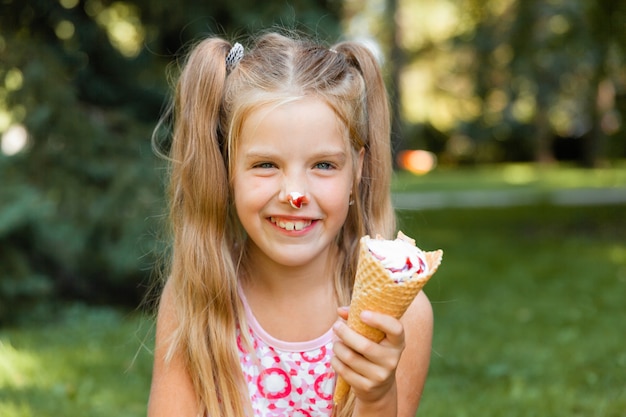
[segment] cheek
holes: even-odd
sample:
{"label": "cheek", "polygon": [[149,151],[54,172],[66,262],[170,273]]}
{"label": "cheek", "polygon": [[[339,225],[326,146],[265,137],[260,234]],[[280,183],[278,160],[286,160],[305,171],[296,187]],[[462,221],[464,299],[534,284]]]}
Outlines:
{"label": "cheek", "polygon": [[240,180],[235,180],[233,184],[234,202],[238,212],[255,209],[257,209],[264,206],[274,193],[274,187],[271,181],[264,180],[256,178],[252,178],[240,177]]}
{"label": "cheek", "polygon": [[348,211],[351,187],[349,182],[340,182],[342,183],[326,184],[318,189],[316,196],[318,203],[326,211],[341,214],[347,214]]}
{"label": "cheek", "polygon": [[254,194],[254,189],[249,190],[240,188],[235,188],[234,197],[235,212],[244,229],[249,232],[251,227],[255,224],[258,218],[258,214],[262,207],[259,204],[259,199]]}

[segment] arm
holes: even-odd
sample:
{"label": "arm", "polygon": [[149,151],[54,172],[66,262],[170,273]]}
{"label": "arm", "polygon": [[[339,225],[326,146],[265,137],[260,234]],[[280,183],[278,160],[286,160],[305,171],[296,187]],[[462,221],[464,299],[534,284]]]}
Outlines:
{"label": "arm", "polygon": [[[432,339],[433,317],[430,303],[425,294],[421,292],[414,301],[401,319],[397,320],[392,317],[376,313],[362,317],[364,322],[385,332],[386,336],[379,344],[373,342],[351,330],[343,323],[339,323],[335,328],[339,341],[335,343],[335,357],[332,362],[335,369],[352,387],[357,398],[354,417],[381,416],[415,417],[429,367]],[[340,311],[342,318],[346,319],[346,313]]]}
{"label": "arm", "polygon": [[165,361],[170,339],[178,325],[174,310],[172,290],[166,283],[162,296],[157,318],[156,336],[152,382],[148,407],[148,417],[169,417],[176,416],[195,417],[199,414],[192,382],[184,364],[183,358],[179,353],[175,353],[169,362]]}
{"label": "arm", "polygon": [[430,302],[424,293],[420,292],[401,320],[405,330],[406,348],[400,360],[396,375],[396,380],[398,384],[398,417],[414,417],[417,411],[427,376],[431,355],[433,327],[433,314]]}

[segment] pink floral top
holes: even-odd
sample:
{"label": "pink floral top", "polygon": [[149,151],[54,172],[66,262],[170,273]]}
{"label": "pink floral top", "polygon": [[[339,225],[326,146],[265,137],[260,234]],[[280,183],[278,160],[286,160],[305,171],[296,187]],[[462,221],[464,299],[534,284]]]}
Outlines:
{"label": "pink floral top", "polygon": [[267,333],[260,325],[252,313],[244,296],[240,291],[245,310],[255,355],[251,355],[246,349],[239,332],[237,342],[242,369],[247,382],[255,417],[313,417],[330,416],[332,411],[332,401],[335,379],[335,374],[330,364],[333,333],[331,329],[319,338],[304,342],[287,342],[276,339]]}

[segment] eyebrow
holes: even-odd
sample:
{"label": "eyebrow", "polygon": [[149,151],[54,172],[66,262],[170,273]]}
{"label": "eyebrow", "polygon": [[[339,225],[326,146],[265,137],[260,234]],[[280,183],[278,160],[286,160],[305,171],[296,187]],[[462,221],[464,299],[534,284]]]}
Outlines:
{"label": "eyebrow", "polygon": [[[311,155],[310,159],[339,159],[341,163],[347,160],[347,153],[345,150],[338,148],[328,148],[312,154]],[[282,157],[281,153],[274,151],[270,149],[252,149],[243,153],[246,160],[253,159],[272,159],[278,157]]]}

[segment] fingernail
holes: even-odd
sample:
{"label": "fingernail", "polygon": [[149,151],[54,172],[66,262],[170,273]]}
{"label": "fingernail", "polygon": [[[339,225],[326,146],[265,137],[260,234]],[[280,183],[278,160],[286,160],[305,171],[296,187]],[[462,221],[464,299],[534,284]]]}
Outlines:
{"label": "fingernail", "polygon": [[372,317],[372,313],[369,311],[363,311],[361,314],[361,319],[365,319],[366,320],[371,318]]}

